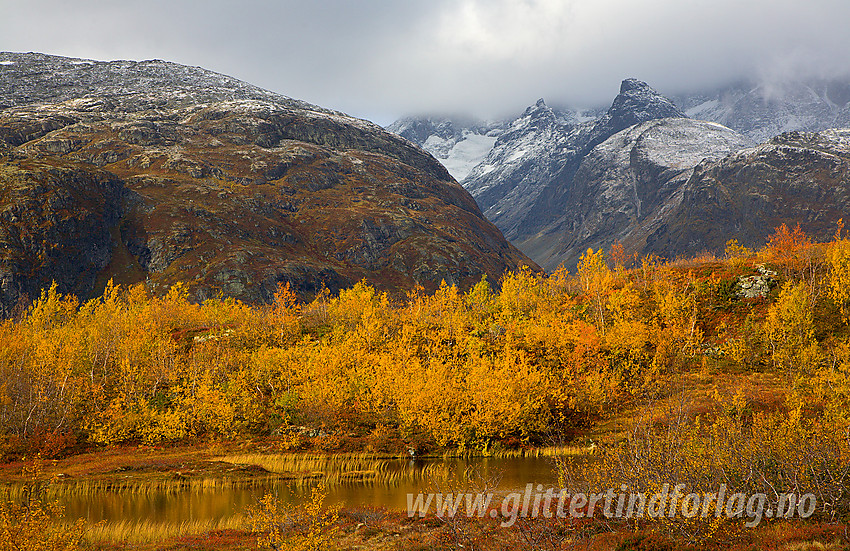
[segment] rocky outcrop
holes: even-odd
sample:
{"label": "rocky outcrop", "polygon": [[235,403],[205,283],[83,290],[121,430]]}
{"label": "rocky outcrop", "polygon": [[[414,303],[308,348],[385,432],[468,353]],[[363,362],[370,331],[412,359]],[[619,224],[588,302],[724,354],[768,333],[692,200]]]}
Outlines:
{"label": "rocky outcrop", "polygon": [[87,295],[93,287],[97,277],[110,261],[112,248],[111,229],[118,223],[123,187],[113,175],[97,170],[83,170],[73,167],[25,168],[8,162],[0,165],[0,182],[4,183],[0,210],[0,317],[10,316],[22,297],[37,298],[42,289],[53,281],[64,291]]}
{"label": "rocky outcrop", "polygon": [[736,295],[740,298],[748,299],[757,298],[763,298],[767,297],[770,291],[777,283],[777,273],[767,268],[763,265],[758,265],[757,268],[759,275],[743,276],[738,277]]}
{"label": "rocky outcrop", "polygon": [[532,263],[513,247],[483,215],[470,195],[427,152],[371,123],[268,92],[209,71],[162,62],[95,62],[32,54],[0,54],[0,128],[0,303],[6,315],[22,295],[34,296],[54,279],[61,290],[85,297],[97,292],[110,277],[119,283],[146,282],[157,293],[183,281],[197,300],[223,295],[254,302],[270,299],[279,282],[288,282],[303,295],[349,285],[363,278],[383,289],[405,289],[417,284],[434,289],[442,280],[466,286],[486,275],[496,282],[504,271]]}

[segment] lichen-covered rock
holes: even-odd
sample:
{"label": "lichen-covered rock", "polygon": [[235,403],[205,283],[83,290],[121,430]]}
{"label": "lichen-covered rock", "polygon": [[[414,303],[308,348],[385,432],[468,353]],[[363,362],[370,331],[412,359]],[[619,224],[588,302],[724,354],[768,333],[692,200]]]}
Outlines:
{"label": "lichen-covered rock", "polygon": [[744,276],[739,276],[737,283],[737,296],[740,298],[763,298],[767,297],[771,289],[775,286],[777,274],[773,271],[768,269],[762,265],[757,266],[760,275]]}

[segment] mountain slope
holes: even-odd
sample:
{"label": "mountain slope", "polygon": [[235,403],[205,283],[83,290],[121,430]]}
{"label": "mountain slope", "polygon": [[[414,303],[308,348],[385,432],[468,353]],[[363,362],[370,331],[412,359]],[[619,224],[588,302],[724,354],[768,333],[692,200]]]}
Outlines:
{"label": "mountain slope", "polygon": [[333,290],[365,278],[382,288],[436,287],[442,280],[466,285],[485,275],[496,281],[504,271],[529,263],[482,215],[474,201],[429,154],[373,124],[263,90],[209,71],[162,62],[96,62],[33,54],[2,53],[0,57],[0,129],[0,307],[6,316],[22,295],[34,296],[54,279],[61,290],[89,297],[111,276],[121,283],[145,281],[159,293],[178,282],[185,282],[196,300],[220,294],[250,301],[268,300],[279,282],[289,282],[300,294],[316,293],[323,284]]}
{"label": "mountain slope", "polygon": [[526,243],[546,269],[555,269],[560,263],[573,267],[588,247],[608,249],[614,241],[620,241],[628,252],[645,252],[647,236],[668,219],[670,212],[679,206],[683,199],[683,188],[696,167],[701,163],[724,158],[731,153],[753,145],[747,138],[718,124],[681,118],[663,118],[637,124],[615,134],[591,150],[583,159],[574,176],[570,193],[574,200],[565,206],[561,215]]}
{"label": "mountain slope", "polygon": [[784,223],[792,226],[798,222],[804,231],[815,239],[825,241],[835,233],[837,219],[846,218],[850,209],[850,129],[825,131],[818,133],[792,132],[781,135],[757,147],[745,149],[718,161],[698,166],[683,188],[683,199],[662,224],[647,237],[646,252],[664,252],[666,257],[702,249],[721,251],[726,241],[732,238],[749,247],[760,247],[776,227]]}

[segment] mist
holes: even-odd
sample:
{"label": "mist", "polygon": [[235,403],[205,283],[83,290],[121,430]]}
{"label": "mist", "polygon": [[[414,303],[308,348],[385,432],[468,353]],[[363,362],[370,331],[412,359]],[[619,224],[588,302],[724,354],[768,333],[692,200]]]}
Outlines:
{"label": "mist", "polygon": [[295,2],[250,0],[236,3],[219,0],[200,2],[173,1],[119,2],[31,0],[19,3],[5,2],[0,28],[0,51],[29,51],[102,60],[123,59],[163,59],[225,73],[274,91],[385,124],[403,115],[436,112],[465,113],[487,119],[517,113],[541,96],[551,104],[591,107],[610,103],[623,78],[635,77],[670,95],[742,80],[780,82],[791,79],[846,77],[850,72],[846,54],[850,51],[850,4],[844,0],[811,0],[805,3],[788,0],[524,0],[398,1],[382,0]]}

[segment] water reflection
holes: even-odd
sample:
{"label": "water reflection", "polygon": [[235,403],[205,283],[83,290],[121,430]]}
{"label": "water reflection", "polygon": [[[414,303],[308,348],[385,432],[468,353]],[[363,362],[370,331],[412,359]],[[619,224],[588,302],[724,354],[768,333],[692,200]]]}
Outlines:
{"label": "water reflection", "polygon": [[[343,503],[348,506],[368,505],[400,510],[407,508],[407,493],[477,491],[488,481],[498,479],[497,493],[522,491],[527,483],[542,484],[546,487],[556,485],[557,476],[553,459],[544,457],[507,458],[442,459],[392,460],[380,463],[381,476],[370,479],[368,475],[340,479],[328,488],[327,503]],[[240,513],[268,492],[275,494],[283,503],[299,503],[309,496],[311,486],[273,478],[261,481],[251,487],[197,487],[180,491],[134,492],[101,490],[84,496],[68,496],[63,499],[68,519],[84,518],[91,522],[114,521],[180,522],[218,520]],[[583,459],[571,459],[577,466]]]}

